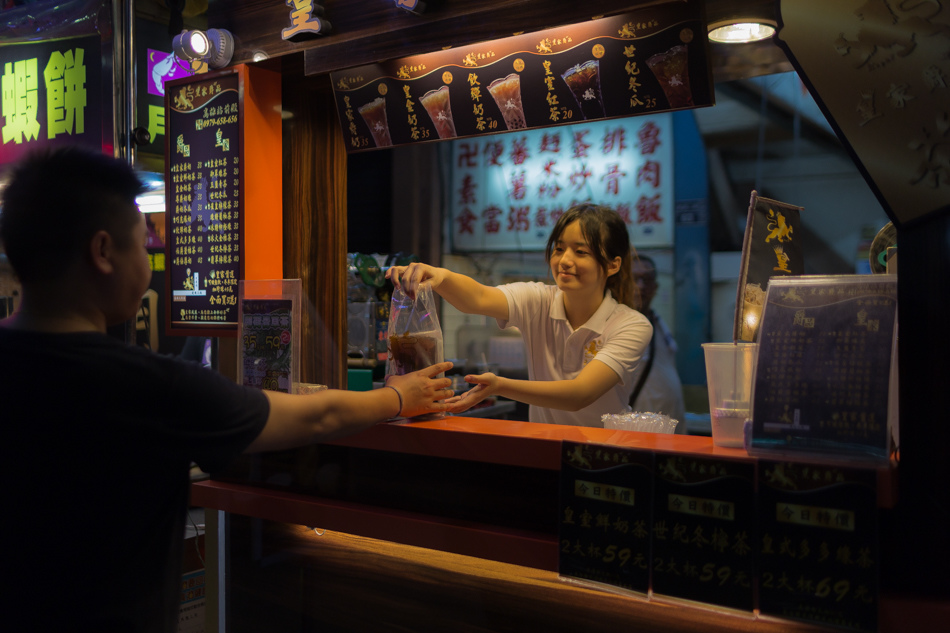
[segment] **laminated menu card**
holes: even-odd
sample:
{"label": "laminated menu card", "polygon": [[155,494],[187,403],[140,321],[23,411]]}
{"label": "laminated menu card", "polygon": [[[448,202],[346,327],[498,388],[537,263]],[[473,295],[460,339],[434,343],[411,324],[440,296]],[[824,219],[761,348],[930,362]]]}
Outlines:
{"label": "laminated menu card", "polygon": [[564,441],[562,445],[558,527],[560,575],[608,585],[645,594],[649,590],[650,570],[650,530],[653,501],[653,452],[611,446]]}
{"label": "laminated menu card", "polygon": [[767,290],[758,343],[758,357],[754,385],[750,453],[806,454],[858,460],[889,460],[897,424],[896,324],[897,320],[897,277],[893,275],[844,275],[840,276],[806,276],[772,279]]}

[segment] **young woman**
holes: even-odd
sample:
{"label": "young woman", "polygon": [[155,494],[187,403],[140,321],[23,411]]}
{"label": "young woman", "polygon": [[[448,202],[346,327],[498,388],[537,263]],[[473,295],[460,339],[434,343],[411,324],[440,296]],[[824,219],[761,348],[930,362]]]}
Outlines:
{"label": "young woman", "polygon": [[411,298],[422,283],[430,282],[434,291],[463,313],[484,315],[495,318],[501,328],[517,327],[525,340],[529,380],[516,380],[489,373],[464,377],[475,388],[446,402],[451,412],[463,412],[485,398],[496,395],[530,404],[529,419],[536,422],[602,427],[601,415],[625,411],[633,386],[630,376],[652,337],[652,325],[636,309],[636,289],[630,272],[632,253],[625,224],[617,212],[602,206],[583,204],[570,208],[556,223],[545,250],[555,285],[538,282],[522,282],[490,287],[458,273],[420,263],[390,268],[386,275]]}

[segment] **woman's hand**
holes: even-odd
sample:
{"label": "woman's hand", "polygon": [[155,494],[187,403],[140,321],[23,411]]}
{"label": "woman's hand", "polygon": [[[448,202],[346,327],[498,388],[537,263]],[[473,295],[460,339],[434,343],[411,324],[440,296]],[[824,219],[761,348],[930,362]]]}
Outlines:
{"label": "woman's hand", "polygon": [[418,288],[425,282],[431,282],[435,291],[448,272],[444,269],[438,268],[422,263],[415,262],[405,266],[394,266],[389,268],[386,273],[386,277],[392,281],[395,287],[399,288],[411,299],[415,299]]}
{"label": "woman's hand", "polygon": [[487,398],[497,394],[500,388],[501,378],[491,372],[477,375],[466,375],[464,378],[466,382],[476,386],[462,394],[446,400],[447,412],[455,414],[463,412],[478,404]]}

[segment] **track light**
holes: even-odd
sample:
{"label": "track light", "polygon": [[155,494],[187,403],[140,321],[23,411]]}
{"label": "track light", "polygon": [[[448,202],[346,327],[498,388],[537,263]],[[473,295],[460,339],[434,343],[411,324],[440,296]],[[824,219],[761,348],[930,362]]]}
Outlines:
{"label": "track light", "polygon": [[234,47],[234,40],[232,34],[224,29],[212,29],[206,31],[194,30],[184,30],[178,35],[173,38],[173,50],[176,56],[183,60],[190,62],[206,62],[210,68],[222,68],[229,64],[233,55]]}
{"label": "track light", "polygon": [[767,21],[754,19],[736,20],[709,25],[708,37],[710,41],[727,44],[737,44],[754,42],[770,38],[775,34],[775,26]]}

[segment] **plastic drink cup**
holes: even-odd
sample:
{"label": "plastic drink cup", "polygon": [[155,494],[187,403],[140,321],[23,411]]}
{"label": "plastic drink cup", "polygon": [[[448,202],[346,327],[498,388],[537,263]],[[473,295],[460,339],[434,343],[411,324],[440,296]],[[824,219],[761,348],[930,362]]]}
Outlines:
{"label": "plastic drink cup", "polygon": [[599,77],[599,61],[595,59],[574,66],[562,73],[562,78],[570,89],[579,106],[584,119],[597,119],[605,116]]}
{"label": "plastic drink cup", "polygon": [[440,139],[455,138],[457,135],[451,110],[449,95],[449,86],[443,85],[439,89],[430,91],[421,97],[420,101],[434,124]]}
{"label": "plastic drink cup", "polygon": [[527,128],[523,110],[520,87],[520,75],[512,73],[505,77],[491,82],[488,89],[503,116],[507,129],[511,130]]}
{"label": "plastic drink cup", "polygon": [[757,357],[757,343],[729,343],[703,343],[704,348],[713,444],[717,446],[742,448],[744,444],[744,424],[751,414],[754,375]]}
{"label": "plastic drink cup", "polygon": [[369,128],[375,143],[377,147],[392,146],[385,105],[385,98],[379,97],[357,109]]}
{"label": "plastic drink cup", "polygon": [[677,45],[665,52],[654,55],[647,59],[646,63],[659,82],[669,103],[670,107],[675,108],[688,107],[693,105],[688,70],[688,48],[684,45]]}

